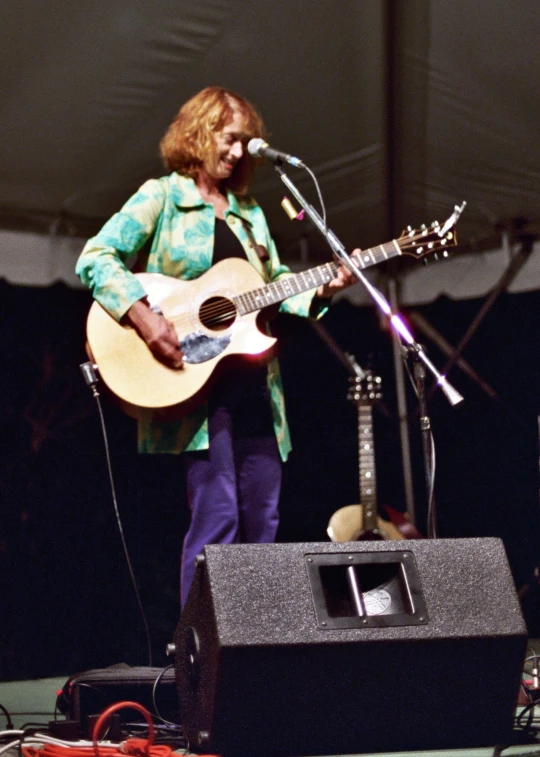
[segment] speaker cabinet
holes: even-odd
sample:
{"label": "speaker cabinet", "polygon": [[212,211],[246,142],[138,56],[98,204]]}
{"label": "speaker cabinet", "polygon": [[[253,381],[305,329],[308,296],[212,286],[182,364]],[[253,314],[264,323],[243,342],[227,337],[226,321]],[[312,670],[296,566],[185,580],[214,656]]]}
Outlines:
{"label": "speaker cabinet", "polygon": [[175,634],[175,675],[179,693],[180,719],[194,751],[276,757],[481,747],[509,742],[527,639],[527,635],[503,546],[498,538],[405,541],[207,546],[198,564],[195,579]]}

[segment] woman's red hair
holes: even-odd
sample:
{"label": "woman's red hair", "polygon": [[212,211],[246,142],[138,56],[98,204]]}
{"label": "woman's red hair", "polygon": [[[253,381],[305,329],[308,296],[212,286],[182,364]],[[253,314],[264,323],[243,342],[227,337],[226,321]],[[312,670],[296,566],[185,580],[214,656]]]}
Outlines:
{"label": "woman's red hair", "polygon": [[[262,119],[252,104],[237,94],[221,87],[211,86],[202,90],[183,105],[160,142],[160,150],[162,158],[167,169],[195,179],[205,160],[213,161],[217,158],[214,134],[225,126],[236,111],[240,112],[244,120],[243,130],[246,140],[256,137],[265,137],[266,131]],[[225,187],[240,195],[245,193],[249,187],[254,170],[260,160],[254,158],[245,150],[243,155],[236,165],[231,175],[224,183]]]}

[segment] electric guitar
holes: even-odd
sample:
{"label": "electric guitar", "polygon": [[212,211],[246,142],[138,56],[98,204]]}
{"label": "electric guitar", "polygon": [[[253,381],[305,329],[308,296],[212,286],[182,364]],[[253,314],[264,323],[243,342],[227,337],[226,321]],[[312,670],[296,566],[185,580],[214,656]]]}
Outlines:
{"label": "electric guitar", "polygon": [[[258,328],[257,319],[261,310],[297,294],[326,284],[336,276],[338,265],[335,261],[265,284],[261,275],[246,260],[231,258],[218,263],[197,279],[186,281],[155,273],[135,274],[144,288],[152,309],[162,313],[175,327],[184,357],[184,368],[180,370],[169,368],[155,358],[144,341],[133,328],[120,324],[96,302],[91,306],[87,323],[88,351],[106,385],[122,402],[125,409],[136,416],[138,408],[165,409],[181,414],[192,407],[220,362],[231,356],[262,357],[270,353],[276,341]],[[354,261],[359,268],[364,269],[400,255],[408,255],[418,258],[431,253],[447,255],[446,248],[457,244],[452,228],[458,217],[455,212],[442,228],[438,223],[418,229],[407,228],[399,238],[357,254]]]}
{"label": "electric guitar", "polygon": [[353,386],[347,398],[354,402],[358,410],[358,439],[360,504],[349,505],[339,509],[331,517],[327,530],[329,538],[335,542],[369,540],[398,540],[406,538],[392,523],[381,518],[377,512],[377,500],[372,408],[375,401],[381,398],[381,379],[370,372],[364,373],[356,363],[350,354],[348,357],[357,374],[352,380]]}

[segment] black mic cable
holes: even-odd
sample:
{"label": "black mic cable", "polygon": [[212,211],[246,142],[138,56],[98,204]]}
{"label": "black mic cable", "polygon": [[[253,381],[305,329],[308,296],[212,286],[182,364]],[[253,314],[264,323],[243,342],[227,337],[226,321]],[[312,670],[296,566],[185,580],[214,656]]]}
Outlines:
{"label": "black mic cable", "polygon": [[97,387],[99,380],[96,371],[97,366],[90,361],[83,363],[79,365],[86,384],[91,390],[93,396],[96,400],[99,413],[110,485],[113,504],[117,523],[124,552],[128,568],[145,631],[148,655],[148,666],[152,668],[152,647],[148,621],[142,603],[127,545],[119,512],[112,468],[107,432],[100,398],[100,394]]}
{"label": "black mic cable", "polygon": [[271,147],[268,143],[261,138],[252,138],[247,145],[247,150],[252,157],[264,158],[278,167],[286,163],[296,167],[305,169],[310,175],[314,182],[321,206],[322,218],[324,226],[324,236],[326,237],[327,233],[326,214],[326,209],[318,181],[312,170],[297,157],[288,154]]}

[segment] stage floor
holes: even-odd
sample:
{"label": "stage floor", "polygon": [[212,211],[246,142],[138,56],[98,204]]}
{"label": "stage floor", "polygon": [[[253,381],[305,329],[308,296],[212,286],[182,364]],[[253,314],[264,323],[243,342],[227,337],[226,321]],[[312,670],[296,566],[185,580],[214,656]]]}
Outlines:
{"label": "stage floor", "polygon": [[[28,724],[46,724],[55,718],[55,704],[57,693],[64,685],[70,674],[64,676],[35,680],[0,682],[0,704],[8,710],[15,729],[21,728]],[[497,751],[495,747],[421,752],[383,753],[389,757],[409,757],[413,754],[419,754],[425,757],[490,757],[495,754],[500,754],[504,757],[540,757],[540,734],[535,741],[524,744],[518,742],[519,737],[516,732],[516,744]],[[540,654],[540,639],[529,640],[528,654]],[[5,753],[10,757],[15,757],[18,753],[17,746]],[[5,730],[5,715],[0,711],[0,722]],[[536,710],[536,720],[540,723],[540,703]],[[516,714],[523,710],[523,706],[518,706]],[[63,717],[57,713],[59,720]]]}

